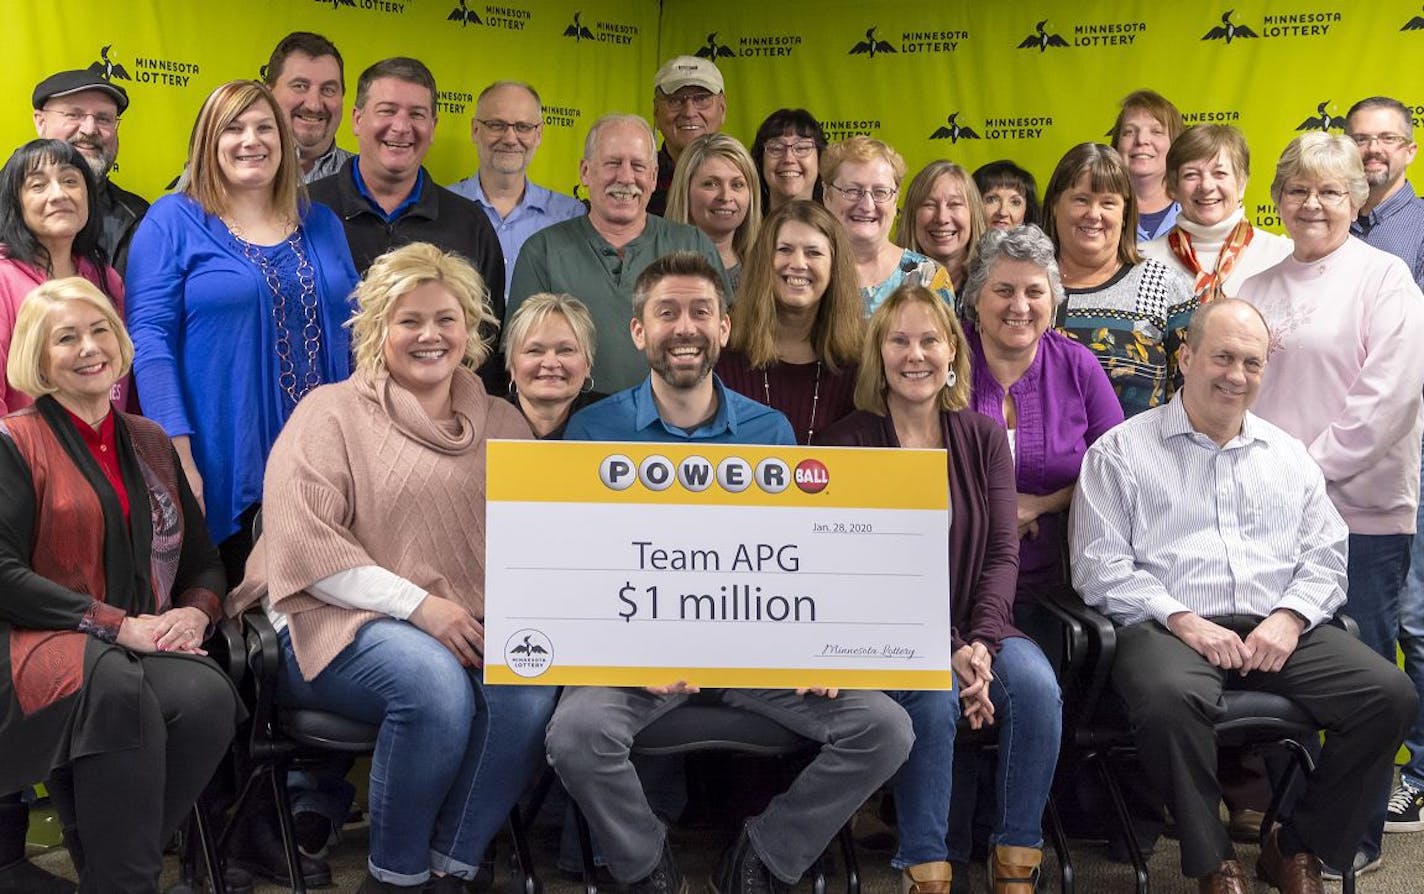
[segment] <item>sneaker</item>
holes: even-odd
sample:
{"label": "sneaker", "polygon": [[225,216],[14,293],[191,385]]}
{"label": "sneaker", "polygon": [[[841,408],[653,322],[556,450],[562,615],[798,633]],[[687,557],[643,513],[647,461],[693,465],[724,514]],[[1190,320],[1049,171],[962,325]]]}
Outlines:
{"label": "sneaker", "polygon": [[628,886],[628,894],[687,894],[687,885],[671,853],[670,844],[665,837],[662,853],[658,863],[650,874]]}
{"label": "sneaker", "polygon": [[750,842],[747,828],[744,824],[736,841],[723,854],[707,885],[712,894],[789,894],[790,886],[775,877],[763,863]]}
{"label": "sneaker", "polygon": [[1384,831],[1393,833],[1414,832],[1424,831],[1424,791],[1403,781],[1400,786],[1394,790],[1388,801],[1387,814]]}
{"label": "sneaker", "polygon": [[[1357,878],[1368,873],[1378,870],[1382,864],[1382,855],[1377,855],[1372,858],[1368,857],[1364,851],[1358,851],[1353,862]],[[1322,864],[1321,875],[1323,880],[1338,881],[1342,880],[1342,872],[1330,866]]]}

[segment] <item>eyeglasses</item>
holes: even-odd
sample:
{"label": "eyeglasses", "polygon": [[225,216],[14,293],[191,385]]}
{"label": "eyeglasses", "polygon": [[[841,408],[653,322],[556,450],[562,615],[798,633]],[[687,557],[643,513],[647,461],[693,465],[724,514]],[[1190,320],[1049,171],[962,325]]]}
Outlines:
{"label": "eyeglasses", "polygon": [[512,128],[518,135],[526,136],[532,133],[540,127],[541,122],[526,122],[522,121],[512,122],[496,119],[491,120],[483,119],[476,119],[481,126],[497,136],[502,136]]}
{"label": "eyeglasses", "polygon": [[114,129],[119,123],[119,117],[106,113],[87,113],[74,109],[65,110],[45,108],[41,110],[46,113],[59,115],[65,123],[75,127],[81,126],[87,119],[92,121],[96,129],[108,131]]}
{"label": "eyeglasses", "polygon": [[858,203],[868,195],[873,203],[877,205],[882,205],[892,201],[898,192],[896,188],[882,187],[867,188],[855,187],[841,187],[834,184],[828,184],[830,188],[836,191],[847,201],[853,204]]}
{"label": "eyeglasses", "polygon": [[1340,206],[1349,199],[1349,193],[1344,190],[1333,188],[1316,189],[1301,187],[1291,187],[1284,190],[1283,197],[1286,203],[1292,205],[1304,205],[1313,193],[1322,206]]}
{"label": "eyeglasses", "polygon": [[815,152],[816,144],[812,141],[799,141],[797,142],[773,142],[765,144],[764,149],[765,154],[774,158],[781,158],[790,153],[794,158],[803,159]]}
{"label": "eyeglasses", "polygon": [[710,108],[713,99],[716,94],[704,91],[690,94],[674,94],[670,95],[659,93],[657,98],[671,109],[675,111],[690,107],[698,111],[704,111]]}
{"label": "eyeglasses", "polygon": [[1359,148],[1366,148],[1371,144],[1377,142],[1387,149],[1393,149],[1410,142],[1409,138],[1400,134],[1387,132],[1378,134],[1349,134],[1350,138]]}

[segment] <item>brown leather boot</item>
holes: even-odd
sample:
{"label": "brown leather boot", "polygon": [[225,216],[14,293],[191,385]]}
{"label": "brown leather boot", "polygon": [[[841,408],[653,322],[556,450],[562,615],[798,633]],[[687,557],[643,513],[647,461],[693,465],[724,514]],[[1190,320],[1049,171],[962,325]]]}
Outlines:
{"label": "brown leather boot", "polygon": [[902,894],[950,894],[953,868],[949,862],[939,861],[917,864],[907,867],[902,872],[900,889]]}
{"label": "brown leather boot", "polygon": [[989,880],[993,894],[1034,894],[1039,877],[1042,854],[1042,849],[1013,846],[995,846],[989,862]]}

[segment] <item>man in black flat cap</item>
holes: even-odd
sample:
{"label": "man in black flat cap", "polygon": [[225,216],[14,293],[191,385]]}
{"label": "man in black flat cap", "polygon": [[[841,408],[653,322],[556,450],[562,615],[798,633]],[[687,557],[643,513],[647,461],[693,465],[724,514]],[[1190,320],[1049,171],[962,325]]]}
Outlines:
{"label": "man in black flat cap", "polygon": [[90,70],[61,71],[48,77],[36,86],[32,96],[36,131],[40,137],[64,140],[77,148],[87,161],[98,183],[96,209],[102,217],[100,243],[113,266],[121,275],[125,269],[129,239],[150,204],[143,198],[120,188],[109,179],[118,151],[118,131],[120,119],[130,103],[124,89]]}

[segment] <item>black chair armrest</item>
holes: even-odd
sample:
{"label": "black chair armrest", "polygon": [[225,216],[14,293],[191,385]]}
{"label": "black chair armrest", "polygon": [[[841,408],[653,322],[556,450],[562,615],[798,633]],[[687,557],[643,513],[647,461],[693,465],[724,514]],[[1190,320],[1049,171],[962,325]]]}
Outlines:
{"label": "black chair armrest", "polygon": [[246,664],[250,677],[253,703],[249,707],[252,721],[250,746],[253,759],[263,759],[272,751],[276,741],[276,717],[275,696],[280,665],[280,647],[275,629],[266,614],[259,608],[244,613],[241,618],[244,630]]}
{"label": "black chair armrest", "polygon": [[1101,697],[1106,688],[1115,656],[1116,632],[1113,623],[1098,611],[1087,606],[1076,592],[1067,588],[1055,589],[1043,594],[1039,603],[1056,617],[1064,618],[1065,631],[1077,631],[1064,634],[1076,637],[1071,650],[1065,652],[1066,665],[1060,685],[1064,687],[1065,725],[1087,724],[1094,715]]}
{"label": "black chair armrest", "polygon": [[217,622],[213,632],[203,646],[210,656],[223,670],[237,687],[242,685],[246,674],[246,651],[241,622],[237,619],[224,617]]}
{"label": "black chair armrest", "polygon": [[1358,623],[1352,618],[1341,611],[1336,614],[1331,620],[1327,622],[1342,629],[1358,640],[1360,636],[1360,631]]}

